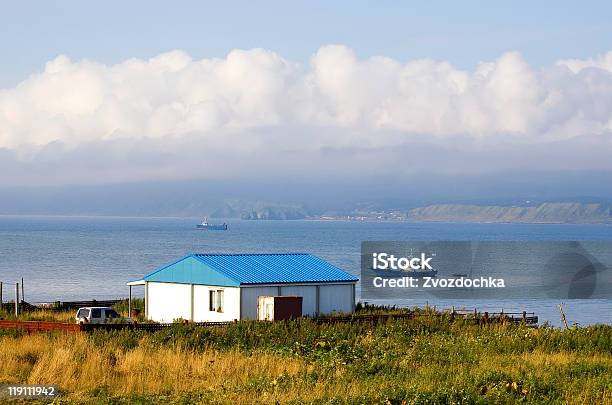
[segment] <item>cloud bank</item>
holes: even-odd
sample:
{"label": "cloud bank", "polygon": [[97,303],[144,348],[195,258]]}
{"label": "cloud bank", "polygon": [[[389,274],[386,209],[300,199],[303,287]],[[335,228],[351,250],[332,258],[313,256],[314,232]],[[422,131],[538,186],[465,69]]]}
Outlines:
{"label": "cloud bank", "polygon": [[[1,182],[81,182],[193,177],[240,176],[249,173],[286,173],[307,175],[311,172],[353,173],[371,169],[372,157],[404,170],[423,170],[423,159],[436,163],[428,169],[459,172],[531,168],[550,169],[612,169],[612,52],[586,60],[562,60],[551,66],[534,68],[516,52],[505,53],[494,61],[481,63],[472,71],[457,70],[451,64],[427,59],[404,62],[385,57],[358,58],[354,51],[342,45],[323,46],[312,56],[308,66],[302,66],[266,49],[234,50],[225,57],[195,60],[182,50],[168,52],[147,60],[131,59],[112,66],[85,60],[75,62],[62,55],[47,63],[43,72],[34,74],[14,87],[0,90],[0,156]],[[421,165],[412,164],[411,151],[416,149]]]}

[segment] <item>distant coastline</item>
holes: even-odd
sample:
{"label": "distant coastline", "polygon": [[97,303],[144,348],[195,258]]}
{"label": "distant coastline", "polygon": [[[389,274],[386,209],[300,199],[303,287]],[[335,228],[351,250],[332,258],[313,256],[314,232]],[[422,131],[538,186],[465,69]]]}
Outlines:
{"label": "distant coastline", "polygon": [[255,204],[244,202],[242,207],[230,207],[228,203],[222,208],[214,210],[176,210],[140,213],[130,212],[115,212],[111,213],[95,212],[34,212],[30,213],[0,212],[0,217],[112,218],[156,218],[160,219],[173,218],[191,218],[196,222],[205,216],[218,221],[232,222],[236,220],[251,221],[347,221],[437,223],[480,223],[503,224],[597,224],[612,225],[612,204],[606,203],[568,202],[542,202],[527,204],[506,204],[452,203],[426,204],[404,208],[390,208],[369,206],[365,205],[357,207],[332,210],[319,209],[315,210],[298,204],[287,205],[281,204]]}
{"label": "distant coastline", "polygon": [[470,223],[514,223],[537,224],[612,224],[612,206],[598,203],[568,203],[548,202],[530,206],[507,206],[485,205],[455,204],[437,204],[414,208],[406,211],[398,210],[376,210],[370,211],[364,210],[347,213],[312,215],[303,214],[299,216],[299,211],[292,207],[290,215],[286,215],[281,208],[277,208],[273,216],[268,210],[262,214],[254,213],[248,216],[243,216],[242,219],[251,220],[284,220],[299,219],[322,220],[388,221],[433,222]]}
{"label": "distant coastline", "polygon": [[612,224],[612,208],[603,204],[571,203],[543,203],[536,206],[484,206],[453,204],[444,204],[427,206],[410,210],[407,215],[407,219],[432,222],[475,222],[498,223],[510,223],[569,224],[574,223],[579,224]]}

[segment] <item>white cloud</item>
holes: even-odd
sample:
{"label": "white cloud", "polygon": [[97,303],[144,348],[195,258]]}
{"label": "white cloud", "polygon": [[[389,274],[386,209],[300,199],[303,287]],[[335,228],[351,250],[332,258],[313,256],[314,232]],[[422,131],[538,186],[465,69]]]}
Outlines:
{"label": "white cloud", "polygon": [[561,66],[565,66],[575,73],[579,72],[583,69],[591,67],[609,71],[612,72],[612,50],[603,55],[600,55],[594,58],[589,58],[584,60],[578,59],[569,59],[558,61],[557,65]]}
{"label": "white cloud", "polygon": [[[158,145],[152,148],[159,154],[172,145],[196,145],[201,155],[211,151],[249,158],[265,151],[266,157],[283,150],[300,152],[342,148],[388,148],[417,140],[457,149],[474,147],[471,140],[495,146],[499,142],[523,142],[526,152],[531,144],[581,139],[597,138],[597,146],[612,151],[612,52],[593,59],[560,61],[552,66],[537,68],[531,66],[516,52],[507,53],[490,62],[482,63],[473,71],[462,71],[447,63],[427,59],[404,62],[384,57],[359,59],[353,50],[339,45],[321,47],[312,57],[308,66],[300,66],[271,51],[260,49],[231,51],[225,58],[194,60],[186,53],[178,50],[162,54],[148,60],[132,59],[111,66],[85,60],[75,62],[62,55],[47,63],[43,72],[31,76],[14,87],[0,90],[0,148],[9,149],[17,161],[31,161],[48,155],[48,144],[60,144],[63,151],[90,150],[82,145],[96,144],[101,149],[115,141],[144,140]],[[609,167],[609,163],[584,159],[588,167]],[[139,167],[133,173],[147,173]]]}
{"label": "white cloud", "polygon": [[[343,46],[325,46],[312,57],[310,67],[306,70],[270,51],[256,49],[248,51],[234,50],[224,59],[193,60],[183,51],[172,51],[147,60],[131,59],[117,65],[108,66],[88,61],[72,62],[63,55],[47,63],[44,72],[32,76],[14,88],[2,90],[0,94],[0,146],[13,147],[24,144],[44,144],[57,139],[71,144],[89,140],[119,137],[155,137],[196,132],[208,133],[226,128],[237,129],[280,125],[319,125],[372,130],[382,128],[442,136],[459,133],[484,136],[506,133],[533,136],[581,135],[580,131],[604,130],[608,125],[612,114],[609,91],[612,79],[612,52],[596,59],[560,61],[557,67],[541,70],[532,68],[516,53],[506,53],[495,61],[481,64],[474,72],[459,71],[446,62],[419,60],[403,63],[382,56],[359,60],[353,51]],[[579,74],[586,66],[600,70],[596,77]],[[591,110],[603,102],[604,114]],[[566,65],[571,71],[561,70]]]}

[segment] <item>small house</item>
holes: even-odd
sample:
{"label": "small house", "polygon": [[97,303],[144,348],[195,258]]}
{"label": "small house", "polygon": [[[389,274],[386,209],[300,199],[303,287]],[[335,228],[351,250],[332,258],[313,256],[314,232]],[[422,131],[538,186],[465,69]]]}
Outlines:
{"label": "small house", "polygon": [[258,296],[287,296],[302,297],[302,316],[315,316],[339,312],[344,313],[353,312],[355,304],[355,286],[358,278],[315,256],[303,253],[258,253],[254,254],[190,254],[147,275],[142,279],[128,283],[129,287],[143,284],[145,291],[145,317],[156,322],[170,322],[179,319],[201,322],[228,321],[250,319],[258,319]]}

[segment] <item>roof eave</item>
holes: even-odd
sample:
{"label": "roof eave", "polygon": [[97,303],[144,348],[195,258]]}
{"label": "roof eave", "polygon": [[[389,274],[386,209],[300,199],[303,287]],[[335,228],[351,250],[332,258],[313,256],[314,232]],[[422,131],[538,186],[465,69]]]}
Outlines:
{"label": "roof eave", "polygon": [[290,282],[276,281],[257,283],[252,283],[244,282],[240,283],[240,286],[251,286],[284,285],[312,285],[327,284],[325,285],[334,284],[345,284],[356,283],[360,280],[355,279],[353,280],[329,280],[307,281],[294,281]]}

